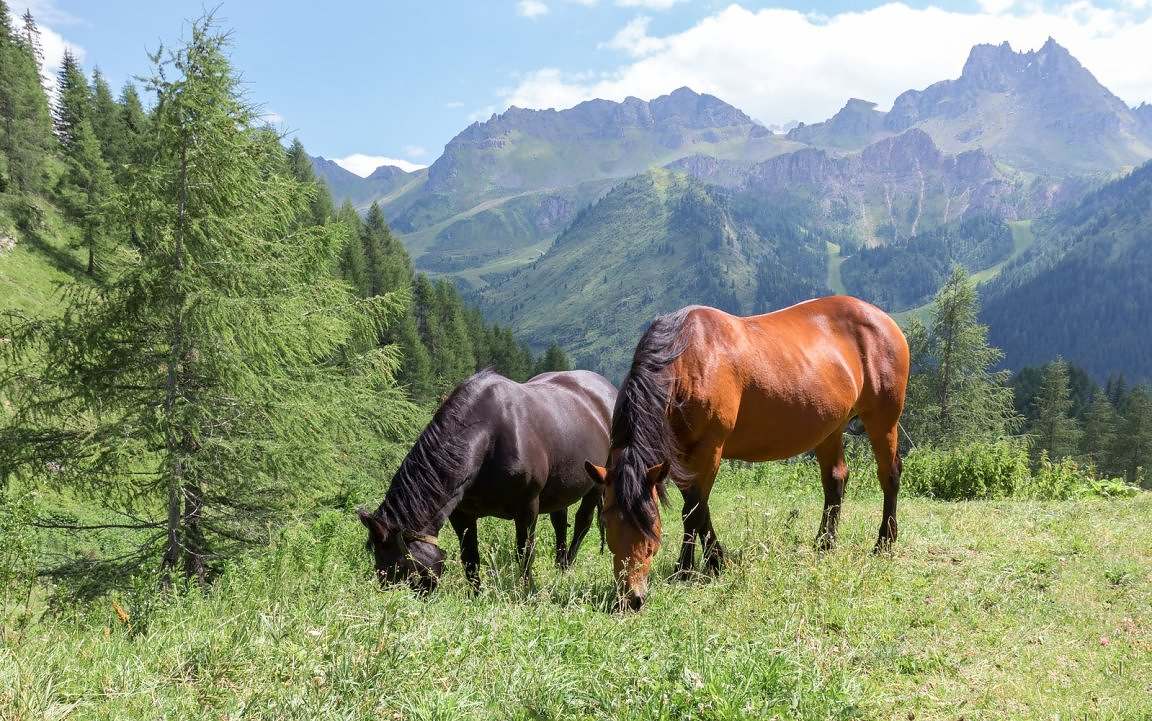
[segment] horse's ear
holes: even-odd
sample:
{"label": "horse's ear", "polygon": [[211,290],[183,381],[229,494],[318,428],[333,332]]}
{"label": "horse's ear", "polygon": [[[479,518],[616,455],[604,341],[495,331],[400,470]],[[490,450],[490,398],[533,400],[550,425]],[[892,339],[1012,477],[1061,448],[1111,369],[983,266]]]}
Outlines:
{"label": "horse's ear", "polygon": [[655,487],[664,481],[668,474],[670,469],[669,463],[664,462],[653,466],[647,470],[646,475],[650,487]]}
{"label": "horse's ear", "polygon": [[367,528],[373,539],[378,541],[383,540],[385,534],[383,525],[377,517],[360,507],[357,511],[357,515],[362,524]]}
{"label": "horse's ear", "polygon": [[584,463],[584,469],[591,479],[598,485],[605,485],[607,481],[607,469],[596,465],[586,460]]}

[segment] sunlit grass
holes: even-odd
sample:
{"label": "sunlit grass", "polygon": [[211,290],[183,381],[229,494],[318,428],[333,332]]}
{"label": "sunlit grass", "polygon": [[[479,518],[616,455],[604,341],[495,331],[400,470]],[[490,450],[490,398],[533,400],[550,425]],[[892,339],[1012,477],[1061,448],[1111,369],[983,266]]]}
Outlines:
{"label": "sunlit grass", "polygon": [[[211,591],[150,606],[148,594],[118,596],[131,617],[127,625],[117,618],[110,599],[9,633],[0,655],[0,714],[5,718],[363,719],[778,718],[1147,718],[1152,712],[1152,536],[1148,532],[1152,498],[1042,503],[1010,501],[953,504],[906,498],[901,505],[901,539],[892,558],[870,554],[881,512],[872,477],[854,475],[838,550],[820,557],[810,547],[820,513],[818,482],[807,464],[726,471],[713,500],[717,529],[730,551],[730,565],[720,580],[656,584],[642,613],[611,614],[610,559],[590,536],[573,571],[563,575],[551,567],[551,528],[542,523],[536,570],[539,592],[529,595],[515,578],[511,524],[489,520],[480,526],[486,589],[472,597],[455,562],[434,597],[421,601],[404,590],[379,590],[372,581],[360,526],[352,517],[332,512],[307,527],[289,528],[271,552],[230,569]],[[677,550],[678,512],[670,510],[657,573],[669,576]],[[455,558],[455,540],[445,528],[444,545]]]}

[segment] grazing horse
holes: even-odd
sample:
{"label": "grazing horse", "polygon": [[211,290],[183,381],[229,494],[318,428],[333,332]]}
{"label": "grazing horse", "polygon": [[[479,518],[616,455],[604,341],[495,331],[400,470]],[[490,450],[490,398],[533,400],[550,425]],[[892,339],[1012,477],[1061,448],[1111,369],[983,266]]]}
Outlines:
{"label": "grazing horse", "polygon": [[[464,571],[474,590],[480,587],[477,518],[491,516],[515,520],[520,570],[530,585],[537,516],[548,513],[556,534],[556,565],[568,568],[588,531],[600,501],[599,488],[582,472],[581,461],[589,456],[602,457],[607,453],[611,412],[617,389],[603,377],[588,371],[544,373],[522,384],[483,370],[461,383],[445,400],[397,470],[383,501],[374,513],[358,510],[359,518],[367,529],[379,579],[383,584],[406,580],[420,593],[434,590],[443,571],[444,556],[436,537],[447,519],[459,538]],[[571,545],[567,544],[567,508],[579,500]]]}
{"label": "grazing horse", "polygon": [[696,539],[702,541],[704,562],[715,573],[723,563],[723,551],[712,525],[707,502],[722,458],[756,461],[783,459],[814,449],[821,468],[825,502],[817,543],[824,549],[834,544],[847,475],[842,437],[845,426],[857,415],[866,429],[875,455],[884,502],[877,549],[886,548],[897,536],[896,509],[901,463],[898,453],[898,420],[902,412],[909,371],[909,347],[900,329],[885,312],[853,297],[835,296],[806,301],[770,314],[741,318],[709,307],[693,306],[656,319],[642,336],[615,406],[606,468],[585,462],[587,473],[604,488],[603,520],[623,603],[637,610],[643,603],[651,561],[659,547],[661,530],[659,504],[666,500],[664,480],[670,474],[683,494],[684,535],[676,576],[683,578],[692,572]]}

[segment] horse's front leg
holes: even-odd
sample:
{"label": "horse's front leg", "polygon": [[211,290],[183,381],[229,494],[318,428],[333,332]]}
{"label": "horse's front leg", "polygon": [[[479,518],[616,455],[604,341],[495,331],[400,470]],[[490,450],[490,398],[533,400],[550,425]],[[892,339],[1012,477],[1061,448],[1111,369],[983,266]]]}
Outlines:
{"label": "horse's front leg", "polygon": [[676,567],[675,578],[679,580],[686,580],[691,577],[694,570],[696,537],[701,534],[700,521],[703,514],[699,495],[693,488],[683,492],[684,504],[682,512],[683,532],[682,547]]}
{"label": "horse's front leg", "polygon": [[515,520],[516,528],[517,555],[521,576],[526,583],[530,591],[535,591],[535,585],[532,573],[532,566],[535,550],[535,534],[537,521],[539,514],[539,498],[535,496],[517,516]]}
{"label": "horse's front leg", "polygon": [[550,518],[555,534],[555,565],[562,570],[567,568],[568,558],[567,531],[568,527],[568,520],[567,507],[550,513]]}
{"label": "horse's front leg", "polygon": [[477,518],[454,511],[448,518],[459,539],[461,551],[461,559],[466,577],[474,592],[479,593],[481,585],[479,570],[480,557],[478,545],[477,528]]}
{"label": "horse's front leg", "polygon": [[582,500],[576,514],[572,540],[571,544],[568,549],[567,556],[563,568],[567,569],[572,565],[585,537],[589,531],[600,503],[600,492],[598,488],[593,488]]}

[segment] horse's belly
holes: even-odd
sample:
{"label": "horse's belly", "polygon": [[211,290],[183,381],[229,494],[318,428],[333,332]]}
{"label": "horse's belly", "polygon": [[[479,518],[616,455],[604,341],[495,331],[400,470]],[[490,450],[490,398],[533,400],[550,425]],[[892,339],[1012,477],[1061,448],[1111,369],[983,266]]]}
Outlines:
{"label": "horse's belly", "polygon": [[838,431],[853,413],[853,407],[846,399],[842,402],[826,399],[820,404],[798,404],[793,407],[781,407],[779,403],[770,403],[757,398],[745,398],[735,425],[724,443],[723,457],[748,461],[781,460],[809,451],[830,435]]}

